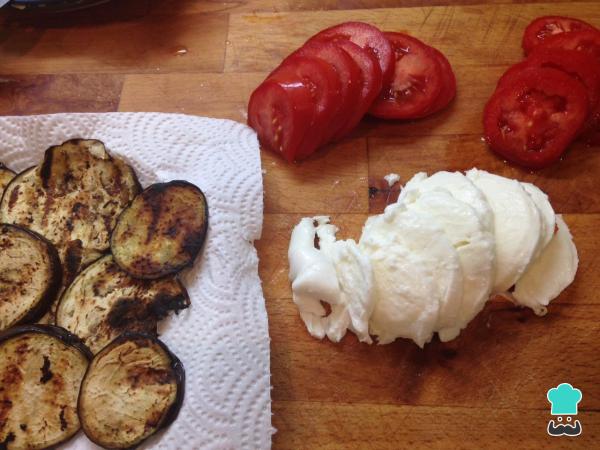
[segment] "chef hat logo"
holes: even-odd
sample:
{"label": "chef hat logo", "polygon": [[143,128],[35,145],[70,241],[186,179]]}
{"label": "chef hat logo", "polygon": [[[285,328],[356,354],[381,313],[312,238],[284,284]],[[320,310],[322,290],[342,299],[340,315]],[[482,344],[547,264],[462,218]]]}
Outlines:
{"label": "chef hat logo", "polygon": [[547,398],[551,405],[551,415],[577,415],[578,405],[582,398],[582,392],[568,383],[560,383],[557,387],[549,389],[547,393]]}

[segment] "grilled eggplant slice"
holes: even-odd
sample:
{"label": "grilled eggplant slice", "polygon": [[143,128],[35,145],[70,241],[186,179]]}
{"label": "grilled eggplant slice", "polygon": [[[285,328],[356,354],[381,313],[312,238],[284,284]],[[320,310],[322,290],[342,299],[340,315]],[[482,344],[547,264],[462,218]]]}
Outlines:
{"label": "grilled eggplant slice", "polygon": [[208,208],[205,196],[199,188],[187,181],[173,181],[168,183],[154,184],[143,191],[120,216],[111,238],[111,249],[116,261],[121,268],[137,278],[154,279],[175,273],[192,264],[200,251],[205,239],[208,222]]}
{"label": "grilled eggplant slice", "polygon": [[3,192],[6,187],[9,183],[15,176],[16,174],[1,163],[0,164],[0,199],[2,198]]}
{"label": "grilled eggplant slice", "polygon": [[62,272],[57,250],[50,242],[33,232],[18,226],[6,224],[0,224],[0,332],[14,325],[35,321],[42,317],[56,297],[60,288],[62,276]]}
{"label": "grilled eggplant slice", "polygon": [[7,187],[0,204],[0,222],[18,224],[34,231],[45,237],[56,246],[63,266],[63,286],[68,285],[79,271],[108,250],[110,235],[119,215],[129,204],[141,189],[133,169],[118,158],[111,157],[100,140],[69,140],[60,146],[54,146],[46,150],[42,164],[26,170],[13,179]]}
{"label": "grilled eggplant slice", "polygon": [[103,257],[80,273],[63,294],[57,309],[56,323],[80,337],[93,353],[97,353],[110,342],[125,331],[141,332],[153,335],[157,335],[157,322],[171,311],[177,311],[189,307],[190,301],[186,289],[176,277],[169,277],[158,280],[147,280],[135,279],[118,267],[111,254]]}
{"label": "grilled eggplant slice", "polygon": [[10,450],[15,449],[44,449],[53,447],[71,438],[81,428],[77,412],[78,393],[91,356],[89,350],[74,336],[59,327],[40,325],[28,325],[13,328],[0,335],[0,448]]}
{"label": "grilled eggplant slice", "polygon": [[110,449],[125,449],[135,447],[160,429],[169,425],[175,420],[183,402],[185,379],[183,364],[168,350],[165,344],[152,336],[134,333],[127,333],[116,339],[97,354],[90,365],[81,386],[78,411],[83,430],[89,439],[100,446]]}

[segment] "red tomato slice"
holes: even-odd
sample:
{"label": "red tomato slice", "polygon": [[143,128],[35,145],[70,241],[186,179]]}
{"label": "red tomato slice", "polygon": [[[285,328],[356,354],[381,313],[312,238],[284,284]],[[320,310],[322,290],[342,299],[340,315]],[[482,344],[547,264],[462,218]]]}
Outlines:
{"label": "red tomato slice", "polygon": [[282,85],[274,81],[266,80],[251,95],[248,107],[248,123],[257,133],[260,142],[263,147],[274,152],[282,155],[287,161],[291,162],[295,160],[300,146],[314,118],[315,108],[309,91],[305,85],[297,82],[290,84]]}
{"label": "red tomato slice", "polygon": [[276,69],[269,75],[268,79],[273,80],[285,85],[296,83],[302,83],[308,88],[315,111],[310,126],[310,132],[306,134],[296,154],[296,159],[300,159],[314,152],[331,134],[330,126],[333,120],[337,119],[340,108],[339,98],[343,95],[343,90],[337,73],[333,66],[321,59],[294,54],[289,57]]}
{"label": "red tomato slice", "polygon": [[375,56],[352,42],[347,40],[338,40],[336,45],[350,55],[361,70],[362,76],[362,85],[359,97],[355,105],[350,105],[350,109],[351,113],[344,127],[334,135],[333,139],[337,140],[342,138],[352,131],[365,115],[382,88],[382,76],[381,69]]}
{"label": "red tomato slice", "polygon": [[533,20],[527,27],[524,32],[522,43],[525,54],[529,54],[536,46],[545,41],[548,37],[563,33],[584,30],[594,30],[593,26],[581,20],[573,18],[557,16],[544,16]]}
{"label": "red tomato slice", "polygon": [[456,94],[456,79],[451,66],[445,55],[438,50],[432,47],[430,47],[437,59],[440,66],[443,77],[441,90],[436,100],[428,112],[428,114],[432,114],[445,108],[454,98]]}
{"label": "red tomato slice", "polygon": [[435,54],[430,47],[419,40],[401,33],[385,33],[396,54],[396,61],[393,79],[390,84],[384,86],[380,94],[370,109],[369,114],[386,119],[409,119],[423,117],[432,108],[441,91],[443,83],[442,70]]}
{"label": "red tomato slice", "polygon": [[295,52],[283,62],[285,63],[291,58],[298,56],[310,57],[317,58],[331,66],[339,79],[340,90],[336,95],[336,99],[337,111],[330,121],[326,121],[316,124],[322,126],[326,131],[320,144],[323,144],[327,142],[346,125],[353,108],[359,98],[362,82],[362,74],[360,69],[351,57],[347,53],[332,42],[311,42],[306,44]]}
{"label": "red tomato slice", "polygon": [[369,24],[361,22],[346,22],[326,29],[311,38],[308,42],[316,40],[326,41],[349,40],[360,47],[369,51],[378,59],[382,74],[384,83],[392,79],[394,66],[394,54],[390,44],[381,31],[375,27]]}
{"label": "red tomato slice", "polygon": [[590,110],[594,110],[600,100],[600,62],[578,51],[559,48],[548,49],[542,45],[534,50],[526,60],[511,67],[501,78],[498,83],[498,87],[513,83],[510,80],[520,76],[520,72],[529,67],[538,67],[553,68],[562,71],[583,83],[588,92]]}
{"label": "red tomato slice", "polygon": [[542,46],[548,49],[560,48],[570,50],[577,50],[592,55],[597,59],[600,59],[600,31],[596,30],[585,30],[581,31],[576,31],[554,35],[544,40]]}
{"label": "red tomato slice", "polygon": [[509,160],[530,168],[542,168],[558,160],[570,143],[576,136],[586,118],[588,110],[588,101],[586,89],[579,81],[556,69],[532,67],[522,71],[511,83],[497,89],[485,107],[483,120],[486,139],[493,150]]}

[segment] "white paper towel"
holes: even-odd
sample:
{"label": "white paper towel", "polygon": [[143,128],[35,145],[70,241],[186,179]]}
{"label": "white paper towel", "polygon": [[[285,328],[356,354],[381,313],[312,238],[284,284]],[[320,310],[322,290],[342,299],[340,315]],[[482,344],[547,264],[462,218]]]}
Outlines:
{"label": "white paper towel", "polygon": [[[203,253],[183,279],[191,299],[191,307],[161,324],[161,338],[182,361],[186,372],[185,400],[178,418],[167,430],[151,439],[142,447],[156,449],[267,449],[271,447],[270,362],[267,317],[258,272],[258,260],[253,241],[259,238],[262,230],[263,192],[258,143],[254,132],[244,125],[232,121],[173,114],[141,113],[110,113],[106,114],[64,114],[0,118],[0,161],[17,172],[39,163],[46,148],[72,138],[93,138],[102,140],[112,154],[123,156],[136,170],[143,186],[159,181],[183,179],[198,185],[206,195],[209,207],[209,230]],[[65,445],[65,449],[97,449],[81,434]]]}

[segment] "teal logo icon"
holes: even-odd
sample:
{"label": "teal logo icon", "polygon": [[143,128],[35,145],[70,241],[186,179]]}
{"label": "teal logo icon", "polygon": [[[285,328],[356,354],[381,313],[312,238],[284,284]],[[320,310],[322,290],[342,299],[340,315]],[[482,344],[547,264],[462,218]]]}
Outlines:
{"label": "teal logo icon", "polygon": [[[578,415],[578,405],[582,398],[582,392],[568,383],[562,383],[557,386],[547,391],[547,398],[551,405],[551,415],[557,416],[556,421],[552,419],[548,422],[547,431],[550,436],[579,436],[583,430],[579,420],[573,420],[572,416]],[[563,424],[563,419],[567,422]]]}

